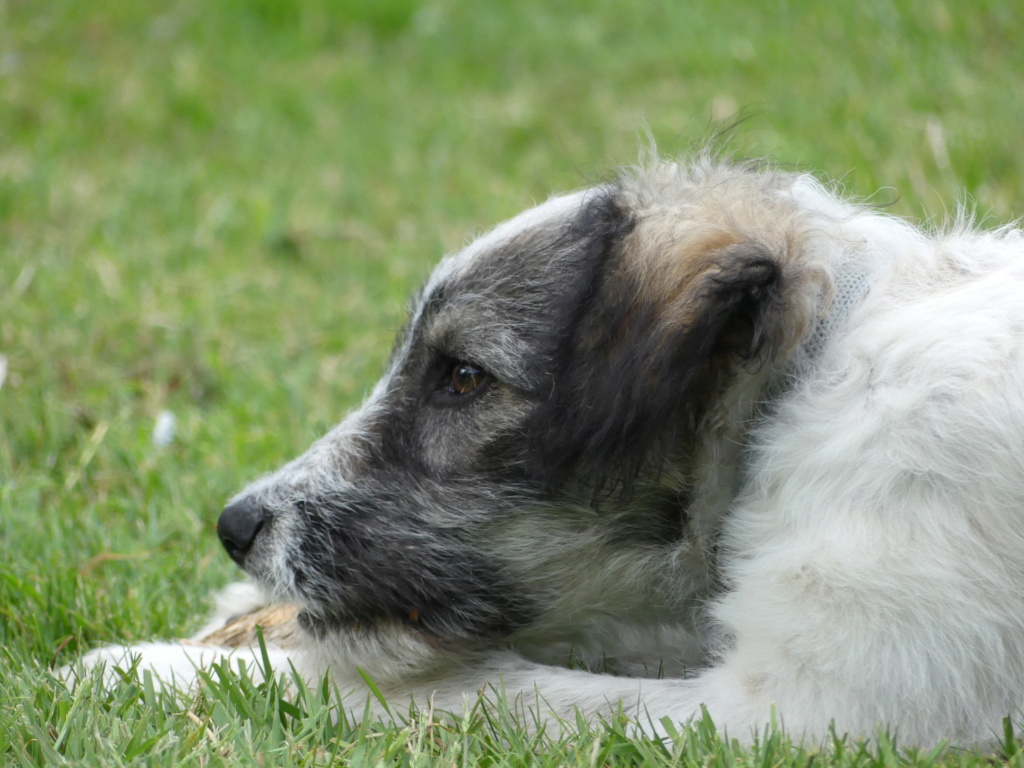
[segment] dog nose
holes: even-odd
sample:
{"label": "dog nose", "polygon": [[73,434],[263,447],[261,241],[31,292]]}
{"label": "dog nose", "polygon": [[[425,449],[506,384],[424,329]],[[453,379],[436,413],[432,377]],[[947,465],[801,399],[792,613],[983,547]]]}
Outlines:
{"label": "dog nose", "polygon": [[260,505],[256,504],[251,498],[244,498],[229,505],[222,511],[217,524],[217,530],[220,540],[230,556],[238,565],[243,566],[245,558],[260,531],[271,515]]}

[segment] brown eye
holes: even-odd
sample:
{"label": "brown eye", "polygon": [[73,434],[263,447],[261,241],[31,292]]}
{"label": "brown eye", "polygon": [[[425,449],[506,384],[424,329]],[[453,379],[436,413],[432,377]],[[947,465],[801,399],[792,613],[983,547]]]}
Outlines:
{"label": "brown eye", "polygon": [[455,395],[465,395],[474,391],[484,382],[487,375],[484,371],[469,363],[460,362],[453,365],[448,386],[448,393]]}

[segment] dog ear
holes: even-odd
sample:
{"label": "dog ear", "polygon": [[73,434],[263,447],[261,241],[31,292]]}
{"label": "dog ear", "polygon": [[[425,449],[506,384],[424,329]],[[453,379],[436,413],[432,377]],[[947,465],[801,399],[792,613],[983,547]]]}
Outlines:
{"label": "dog ear", "polygon": [[720,239],[697,258],[691,256],[683,266],[660,259],[646,261],[638,268],[636,258],[608,258],[603,268],[578,295],[548,368],[552,382],[549,398],[536,409],[534,425],[539,471],[548,490],[553,490],[572,477],[592,486],[595,494],[629,488],[643,469],[655,465],[683,440],[693,440],[708,409],[738,373],[761,367],[778,336],[783,308],[780,260],[765,246],[750,242],[724,242]]}

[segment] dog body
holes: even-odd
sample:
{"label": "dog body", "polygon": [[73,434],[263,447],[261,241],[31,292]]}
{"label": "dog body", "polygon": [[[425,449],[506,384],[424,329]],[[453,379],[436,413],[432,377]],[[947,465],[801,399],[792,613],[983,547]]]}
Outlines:
{"label": "dog body", "polygon": [[[1024,691],[1024,238],[1016,228],[982,232],[963,222],[935,235],[842,199],[810,177],[701,157],[688,164],[656,162],[608,184],[549,201],[501,226],[441,263],[421,292],[383,378],[364,405],[299,458],[236,496],[220,518],[220,539],[257,584],[232,591],[215,622],[271,602],[297,605],[299,631],[271,660],[313,679],[329,671],[338,686],[364,697],[363,671],[390,699],[459,710],[489,685],[544,717],[625,712],[646,725],[692,719],[705,705],[716,723],[741,739],[768,722],[774,707],[792,735],[820,739],[830,730],[872,736],[878,726],[896,727],[904,743],[987,742],[1004,716],[1021,714]],[[143,665],[183,682],[225,651],[203,643],[104,648],[85,658],[90,665],[140,652]]]}

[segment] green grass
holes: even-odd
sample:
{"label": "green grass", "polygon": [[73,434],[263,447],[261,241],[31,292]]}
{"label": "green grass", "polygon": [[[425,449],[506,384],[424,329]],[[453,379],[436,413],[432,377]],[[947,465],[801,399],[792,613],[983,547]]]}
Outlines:
{"label": "green grass", "polygon": [[[961,753],[907,754],[886,741],[841,746],[833,755],[793,747],[777,732],[743,749],[717,737],[707,722],[684,732],[674,747],[627,739],[619,723],[572,738],[516,731],[505,718],[478,713],[453,729],[420,718],[407,727],[333,726],[330,692],[307,692],[289,705],[275,688],[216,674],[192,700],[175,699],[138,685],[68,693],[45,670],[105,641],[181,636],[194,630],[208,594],[235,576],[212,531],[220,506],[243,482],[293,456],[362,397],[380,369],[408,295],[436,259],[475,232],[556,191],[579,186],[636,157],[648,130],[665,153],[683,151],[714,122],[742,110],[750,117],[735,134],[735,149],[844,179],[851,193],[893,203],[898,214],[939,218],[966,193],[997,220],[1024,213],[1021,76],[1024,71],[1024,12],[1016,0],[963,3],[917,0],[626,3],[615,0],[423,0],[172,0],[165,2],[0,0],[0,349],[9,369],[0,391],[0,750],[6,764],[324,764],[749,765],[987,765],[986,759]],[[151,444],[153,421],[163,409],[177,414],[178,438],[164,450]],[[1008,736],[1004,757],[1021,766],[1020,741]]]}

